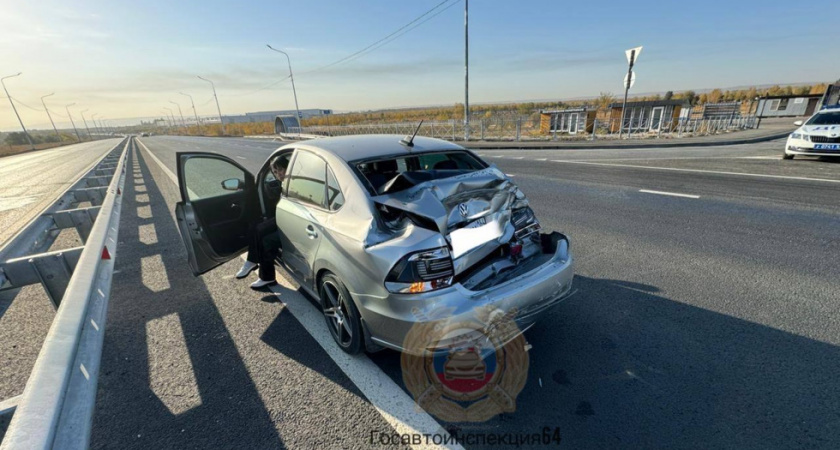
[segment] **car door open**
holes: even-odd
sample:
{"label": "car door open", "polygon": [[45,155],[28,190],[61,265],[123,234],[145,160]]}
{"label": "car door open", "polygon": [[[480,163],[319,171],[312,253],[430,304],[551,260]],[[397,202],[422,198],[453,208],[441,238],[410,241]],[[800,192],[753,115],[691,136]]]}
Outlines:
{"label": "car door open", "polygon": [[247,249],[249,226],[259,218],[258,197],[253,175],[238,164],[226,157],[210,153],[177,153],[179,186],[182,200],[177,203],[175,211],[178,227],[188,255],[189,263],[194,275],[200,275],[232,259]]}

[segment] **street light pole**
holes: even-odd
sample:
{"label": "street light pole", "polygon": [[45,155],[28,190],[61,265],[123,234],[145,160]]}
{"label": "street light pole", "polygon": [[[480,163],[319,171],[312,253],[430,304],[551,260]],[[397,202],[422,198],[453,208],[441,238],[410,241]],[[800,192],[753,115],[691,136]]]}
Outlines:
{"label": "street light pole", "polygon": [[77,137],[78,142],[82,142],[78,131],[76,127],[71,114],[69,110],[69,107],[74,105],[77,103],[73,103],[66,105],[66,111],[73,127],[75,133]]}
{"label": "street light pole", "polygon": [[170,100],[169,102],[177,106],[181,120],[182,128],[183,126],[186,130],[186,125],[180,105],[176,102]]}
{"label": "street light pole", "polygon": [[196,110],[192,96],[188,94],[181,92],[179,93],[188,97],[189,97],[190,101],[191,101],[191,105],[199,132],[200,133],[202,132],[200,123]]}
{"label": "street light pole", "polygon": [[171,119],[171,127],[173,128],[177,128],[177,123],[175,119],[174,112],[171,108],[165,107],[163,108],[168,111],[169,115],[168,119]]}
{"label": "street light pole", "polygon": [[227,134],[226,133],[225,128],[223,121],[218,99],[216,92],[214,83],[211,80],[198,76],[198,78],[211,84],[215,101],[217,106],[217,110],[222,130],[223,135]]}
{"label": "street light pole", "polygon": [[54,129],[54,131],[59,140],[59,142],[61,141],[61,137],[56,127],[49,111],[45,103],[44,99],[47,97],[54,95],[54,92],[47,95],[42,96],[41,98],[42,104]]}
{"label": "street light pole", "polygon": [[296,111],[298,123],[298,135],[300,138],[301,130],[301,126],[300,124],[301,116],[298,104],[298,102],[292,69],[289,55],[285,52],[281,50],[273,48],[269,44],[265,44],[268,48],[276,52],[281,53],[286,56],[290,74],[291,84],[292,85]]}
{"label": "street light pole", "polygon": [[465,25],[464,29],[465,33],[465,100],[464,109],[465,141],[469,141],[470,137],[470,122],[469,91],[469,43],[468,20],[468,8],[469,0],[465,0],[465,8],[464,13],[465,21]]}
{"label": "street light pole", "polygon": [[81,111],[80,114],[83,119],[84,124],[87,131],[89,141],[91,140],[91,136],[90,131],[87,124],[84,114],[88,109]]}
{"label": "street light pole", "polygon": [[7,89],[5,85],[5,79],[10,78],[16,77],[22,74],[20,71],[19,73],[12,75],[0,78],[0,83],[2,86],[6,95],[9,100],[14,112],[29,143],[32,149],[35,149],[34,144],[21,119],[14,104],[14,102],[9,94]]}
{"label": "street light pole", "polygon": [[97,125],[97,123],[95,117],[98,114],[96,113],[95,113],[91,115],[91,119],[94,125],[94,131],[98,134],[96,135],[101,135],[101,131]]}

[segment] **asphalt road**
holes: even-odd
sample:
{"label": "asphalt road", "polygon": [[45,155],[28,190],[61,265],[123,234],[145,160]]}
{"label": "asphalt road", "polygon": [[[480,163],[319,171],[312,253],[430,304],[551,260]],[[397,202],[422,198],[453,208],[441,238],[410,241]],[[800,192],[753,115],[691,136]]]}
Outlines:
{"label": "asphalt road", "polygon": [[[9,239],[53,202],[97,161],[123,139],[106,139],[0,158],[0,247]],[[20,289],[0,292],[0,400],[21,395],[56,311],[40,284]],[[64,249],[83,245],[75,229],[60,231],[50,250]],[[4,432],[9,416],[0,418],[0,436]]]}
{"label": "asphalt road", "polygon": [[[745,146],[634,150],[478,151],[509,174],[528,196],[544,227],[568,233],[577,260],[576,293],[526,334],[531,348],[528,382],[517,400],[517,411],[481,424],[442,424],[466,432],[531,433],[559,426],[565,448],[839,448],[840,396],[836,379],[840,369],[840,293],[836,277],[840,270],[840,163],[810,158],[782,162],[780,141]],[[134,183],[126,191],[120,235],[120,255],[114,280],[93,436],[93,448],[306,447],[365,448],[371,431],[391,431],[390,406],[347,366],[347,359],[327,350],[310,332],[303,306],[293,284],[284,280],[276,293],[257,293],[231,277],[241,262],[236,260],[196,279],[190,275],[171,211],[180,194],[155,157],[174,173],[176,151],[206,151],[224,153],[255,173],[278,143],[237,139],[165,137],[141,138],[155,158],[142,151],[133,156]],[[370,355],[379,384],[403,386],[399,355],[388,351]]]}
{"label": "asphalt road", "polygon": [[88,142],[0,158],[0,229],[0,246],[47,206],[54,202],[58,194],[65,190],[109,150],[119,143],[121,139],[107,139],[98,141]]}

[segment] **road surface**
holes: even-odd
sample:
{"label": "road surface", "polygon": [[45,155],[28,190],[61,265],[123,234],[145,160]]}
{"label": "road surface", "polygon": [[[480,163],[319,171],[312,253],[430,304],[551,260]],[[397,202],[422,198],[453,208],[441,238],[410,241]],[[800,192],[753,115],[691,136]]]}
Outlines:
{"label": "road surface", "polygon": [[[840,163],[812,158],[781,161],[781,141],[757,144],[725,147],[618,150],[477,151],[510,175],[528,196],[544,228],[568,233],[577,262],[576,294],[525,334],[532,347],[527,385],[517,399],[517,411],[480,424],[440,424],[462,434],[540,433],[544,427],[560,428],[563,448],[786,447],[837,448],[840,444],[840,394],[836,381],[840,368],[840,292],[835,274],[840,273]],[[345,357],[323,339],[318,310],[286,279],[275,292],[254,292],[233,276],[241,262],[237,259],[197,279],[190,274],[172,213],[180,195],[171,178],[178,151],[207,151],[225,154],[255,173],[279,143],[246,140],[160,136],[140,139],[148,148],[132,155],[120,230],[120,255],[115,273],[92,442],[93,448],[278,447],[369,448],[371,435],[424,427],[422,415],[408,415],[399,355],[386,351],[355,359]]]}

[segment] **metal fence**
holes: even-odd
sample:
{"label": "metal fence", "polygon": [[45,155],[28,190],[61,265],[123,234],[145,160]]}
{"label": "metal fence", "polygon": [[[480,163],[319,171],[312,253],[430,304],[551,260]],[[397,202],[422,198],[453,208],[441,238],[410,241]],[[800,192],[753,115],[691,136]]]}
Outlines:
{"label": "metal fence", "polygon": [[[526,116],[507,118],[485,118],[472,120],[470,124],[470,140],[495,141],[535,141],[617,139],[621,127],[621,138],[637,139],[685,137],[716,134],[756,128],[758,122],[755,116],[733,116],[727,117],[699,118],[682,118],[655,123],[649,118],[643,119],[625,119],[620,128],[620,119],[602,120],[596,119],[588,123],[581,123],[578,130],[572,133],[542,127],[540,117]],[[416,122],[368,124],[335,126],[311,126],[302,128],[302,133],[311,136],[339,136],[369,134],[389,134],[406,135],[414,133],[418,126]],[[422,122],[418,135],[438,138],[454,141],[464,141],[465,127],[463,121],[455,120]]]}
{"label": "metal fence", "polygon": [[[105,321],[115,258],[125,173],[126,156],[133,146],[133,139],[127,138],[115,147],[41,215],[30,223],[0,250],[0,290],[17,289],[23,286],[40,283],[57,309],[56,314],[22,395],[1,402],[0,413],[14,414],[0,449],[81,449],[88,448],[104,334]],[[57,251],[48,251],[61,229],[76,228],[84,246]],[[91,206],[78,208],[79,204],[88,202]]]}

